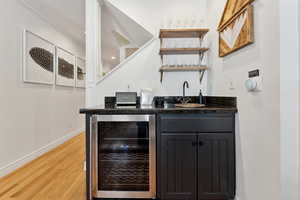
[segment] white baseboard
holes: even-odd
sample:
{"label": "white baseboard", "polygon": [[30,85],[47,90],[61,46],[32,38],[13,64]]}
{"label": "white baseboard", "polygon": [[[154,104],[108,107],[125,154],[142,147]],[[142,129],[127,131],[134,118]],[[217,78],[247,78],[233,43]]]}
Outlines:
{"label": "white baseboard", "polygon": [[0,178],[9,174],[19,168],[30,162],[44,154],[54,149],[65,142],[76,136],[84,131],[84,129],[80,129],[72,132],[54,141],[35,151],[26,155],[23,157],[13,162],[12,162],[5,166],[0,168]]}

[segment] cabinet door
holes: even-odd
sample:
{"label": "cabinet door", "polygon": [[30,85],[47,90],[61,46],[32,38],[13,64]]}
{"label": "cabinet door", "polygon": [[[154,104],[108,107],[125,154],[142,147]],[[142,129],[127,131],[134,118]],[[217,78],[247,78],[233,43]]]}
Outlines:
{"label": "cabinet door", "polygon": [[160,165],[161,173],[161,184],[162,200],[197,200],[197,136],[189,134],[178,134],[174,135],[170,134],[167,135],[163,134],[162,136],[161,149],[161,167]]}
{"label": "cabinet door", "polygon": [[200,134],[198,137],[198,200],[216,199],[220,200],[233,198],[235,194],[235,161],[234,138],[234,134],[230,133],[211,133],[207,134]]}

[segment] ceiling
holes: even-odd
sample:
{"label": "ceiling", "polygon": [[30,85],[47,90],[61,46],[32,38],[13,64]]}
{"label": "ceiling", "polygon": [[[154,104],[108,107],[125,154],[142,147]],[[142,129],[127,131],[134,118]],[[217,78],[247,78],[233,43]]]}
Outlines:
{"label": "ceiling", "polygon": [[58,29],[71,37],[81,44],[85,44],[85,0],[22,0],[26,5],[30,7],[42,17],[47,20],[47,21]]}

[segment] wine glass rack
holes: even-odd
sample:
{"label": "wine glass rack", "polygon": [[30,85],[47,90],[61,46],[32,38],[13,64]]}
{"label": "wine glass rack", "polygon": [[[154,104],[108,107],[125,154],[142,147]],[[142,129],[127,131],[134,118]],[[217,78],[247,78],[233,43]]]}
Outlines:
{"label": "wine glass rack", "polygon": [[[191,29],[161,29],[160,32],[159,37],[161,42],[161,46],[159,54],[160,54],[162,62],[162,66],[159,71],[160,71],[161,75],[160,81],[162,82],[163,80],[163,76],[164,72],[166,72],[199,71],[200,73],[200,81],[201,83],[205,72],[208,68],[207,65],[203,65],[201,64],[203,60],[205,53],[210,49],[206,48],[203,48],[203,42],[206,35],[209,31],[209,29],[193,28]],[[179,66],[173,65],[164,65],[164,56],[168,56],[169,55],[199,55],[199,65],[183,65]],[[188,38],[199,38],[199,44],[197,48],[193,47],[189,48],[165,48],[163,44],[164,43],[164,39],[168,39],[166,38],[181,38],[179,39]]]}

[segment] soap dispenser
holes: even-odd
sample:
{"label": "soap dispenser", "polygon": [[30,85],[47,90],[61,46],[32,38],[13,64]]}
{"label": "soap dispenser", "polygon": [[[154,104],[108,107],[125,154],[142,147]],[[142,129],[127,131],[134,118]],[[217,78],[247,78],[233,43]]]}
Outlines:
{"label": "soap dispenser", "polygon": [[204,104],[203,96],[202,91],[200,88],[199,97],[199,104]]}

